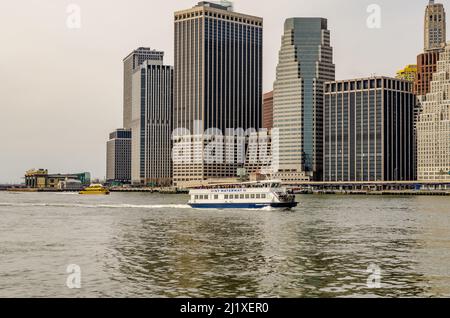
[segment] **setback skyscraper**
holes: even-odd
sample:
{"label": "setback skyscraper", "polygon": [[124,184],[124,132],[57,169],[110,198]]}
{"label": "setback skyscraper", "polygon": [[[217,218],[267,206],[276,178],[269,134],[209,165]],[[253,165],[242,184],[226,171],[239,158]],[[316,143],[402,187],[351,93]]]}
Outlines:
{"label": "setback skyscraper", "polygon": [[425,11],[424,26],[424,52],[417,57],[417,76],[415,82],[415,88],[414,90],[417,96],[424,96],[430,91],[430,83],[437,66],[437,62],[439,58],[439,54],[442,53],[446,43],[446,13],[443,5],[435,3],[431,0],[427,6]]}
{"label": "setback skyscraper", "polygon": [[330,44],[330,32],[327,28],[327,20],[322,18],[289,18],[285,23],[274,89],[274,128],[279,128],[279,166],[278,177],[284,180],[321,180],[323,148],[323,90],[324,82],[335,80],[335,67],[333,63],[333,50]]}
{"label": "setback skyscraper", "polygon": [[383,77],[368,78],[325,83],[324,132],[324,181],[410,181],[415,180],[414,140],[414,114],[416,99],[413,93],[413,84],[408,81]]}
{"label": "setback skyscraper", "polygon": [[[142,47],[135,50],[123,59],[123,128],[117,130],[110,135],[110,139],[107,143],[107,177],[108,181],[127,182],[131,182],[131,151],[121,149],[124,144],[128,145],[125,147],[131,147],[132,93],[132,79],[134,73],[144,61],[163,61],[164,52],[152,50],[149,48]],[[122,137],[127,136],[126,139]]]}
{"label": "setback skyscraper", "polygon": [[[178,185],[199,182],[214,178],[236,177],[237,170],[244,163],[205,162],[205,147],[203,131],[214,127],[224,133],[227,128],[260,129],[262,119],[262,65],[263,19],[261,18],[234,12],[231,3],[224,1],[217,3],[203,1],[191,9],[175,12],[175,35],[174,94],[174,128],[187,129],[190,134],[184,136],[183,144],[189,146],[188,153],[198,155],[200,160],[183,160],[174,162],[174,182]],[[234,149],[233,145],[227,144],[220,151],[227,149]],[[182,142],[178,139],[174,139],[176,145]],[[225,142],[234,142],[231,138]]]}
{"label": "setback skyscraper", "polygon": [[446,42],[446,15],[445,10],[443,4],[436,4],[434,0],[430,0],[429,5],[426,7],[424,27],[424,48],[425,52],[437,50],[441,49]]}
{"label": "setback skyscraper", "polygon": [[441,54],[437,67],[437,71],[433,76],[433,80],[430,86],[430,91],[426,96],[422,104],[422,108],[417,125],[418,155],[418,179],[422,181],[439,180],[450,180],[450,43]]}
{"label": "setback skyscraper", "polygon": [[172,162],[171,158],[172,144],[171,136],[172,134],[172,116],[173,100],[172,96],[173,78],[173,67],[164,65],[162,60],[147,60],[140,65],[133,75],[132,84],[132,160],[132,182],[135,184],[148,184],[167,186],[171,184],[172,178]]}

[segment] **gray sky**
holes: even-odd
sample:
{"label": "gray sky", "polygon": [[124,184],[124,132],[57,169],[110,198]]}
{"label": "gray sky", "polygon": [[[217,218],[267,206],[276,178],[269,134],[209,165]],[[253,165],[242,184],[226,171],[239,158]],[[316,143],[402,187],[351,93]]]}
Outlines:
{"label": "gray sky", "polygon": [[[1,109],[0,124],[1,133],[0,144],[0,183],[21,181],[25,171],[31,168],[47,168],[52,172],[92,172],[93,176],[103,178],[105,174],[105,150],[108,133],[122,125],[122,58],[136,47],[147,46],[166,51],[166,64],[173,64],[173,12],[193,6],[197,1],[183,0],[70,0],[23,0],[4,2],[0,14],[0,105]],[[338,79],[368,76],[372,74],[391,76],[406,64],[415,63],[416,55],[423,50],[423,17],[427,0],[259,0],[235,0],[235,11],[264,17],[264,90],[270,90],[273,83],[284,20],[289,17],[317,16],[328,18]],[[81,29],[69,29],[66,24],[67,16],[66,9],[71,2],[81,7]],[[369,29],[366,24],[368,6],[373,3],[381,5],[381,29]],[[448,9],[450,0],[441,1]]]}

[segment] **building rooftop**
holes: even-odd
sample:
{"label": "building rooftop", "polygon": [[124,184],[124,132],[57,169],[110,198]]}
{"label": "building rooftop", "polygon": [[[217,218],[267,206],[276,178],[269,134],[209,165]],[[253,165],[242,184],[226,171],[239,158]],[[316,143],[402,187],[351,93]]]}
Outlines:
{"label": "building rooftop", "polygon": [[230,20],[236,22],[262,26],[263,22],[263,18],[242,13],[239,13],[234,11],[232,2],[223,0],[221,1],[202,1],[193,7],[189,9],[179,10],[174,13],[175,21],[178,21],[193,18],[199,17],[208,16],[221,19],[225,19]]}
{"label": "building rooftop", "polygon": [[229,11],[233,11],[233,3],[230,1],[223,0],[219,1],[202,1],[197,4],[197,7],[202,6],[206,6],[214,8],[221,9]]}
{"label": "building rooftop", "polygon": [[149,48],[150,47],[140,47],[134,50],[130,53],[123,59],[124,61],[134,54],[150,54],[162,57],[164,57],[164,52]]}

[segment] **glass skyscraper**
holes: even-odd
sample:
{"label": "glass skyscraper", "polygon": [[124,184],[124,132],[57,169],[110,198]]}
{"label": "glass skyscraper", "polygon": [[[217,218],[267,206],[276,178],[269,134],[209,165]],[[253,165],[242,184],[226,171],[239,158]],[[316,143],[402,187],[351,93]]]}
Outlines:
{"label": "glass skyscraper", "polygon": [[[262,68],[263,22],[261,18],[234,12],[230,3],[224,1],[220,3],[201,2],[193,8],[175,13],[175,35],[174,90],[174,128],[187,128],[193,137],[188,141],[184,140],[193,147],[189,151],[203,157],[205,145],[202,139],[203,130],[216,128],[225,133],[226,128],[260,129],[262,120]],[[203,181],[208,179],[232,177],[236,176],[237,169],[243,165],[236,164],[195,162],[174,162],[174,180],[175,184]]]}
{"label": "glass skyscraper", "polygon": [[156,184],[166,186],[171,184],[172,180],[172,162],[171,158],[172,144],[171,136],[172,132],[173,84],[173,70],[172,66],[164,65],[162,60],[158,61],[153,61],[147,60],[141,64],[133,75],[132,86],[132,116],[131,120],[132,134],[132,162],[131,166],[132,174],[132,182],[136,184]]}
{"label": "glass skyscraper", "polygon": [[349,181],[412,181],[416,178],[415,155],[414,114],[416,99],[413,93],[413,84],[408,81],[383,77],[368,78],[326,83],[325,88],[324,117],[324,181],[344,182]]}
{"label": "glass skyscraper", "polygon": [[324,82],[335,80],[335,67],[333,63],[333,51],[330,45],[330,32],[327,28],[327,20],[322,18],[291,18],[286,20],[277,69],[276,80],[274,84],[274,128],[279,129],[279,145],[273,145],[278,148],[279,155],[278,162],[278,176],[284,180],[321,180],[323,136],[322,132],[323,122],[323,90]]}
{"label": "glass skyscraper", "polygon": [[123,60],[123,126],[126,129],[131,129],[132,104],[132,77],[134,73],[144,61],[163,61],[164,52],[153,50],[150,48],[145,47],[141,47],[131,52],[127,57],[126,56]]}

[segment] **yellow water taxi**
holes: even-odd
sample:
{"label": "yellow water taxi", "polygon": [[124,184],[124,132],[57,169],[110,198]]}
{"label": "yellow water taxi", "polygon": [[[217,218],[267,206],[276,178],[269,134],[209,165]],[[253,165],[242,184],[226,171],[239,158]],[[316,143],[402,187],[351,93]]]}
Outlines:
{"label": "yellow water taxi", "polygon": [[110,191],[105,187],[99,184],[94,184],[88,187],[87,187],[78,193],[80,194],[83,195],[109,195],[110,193]]}

